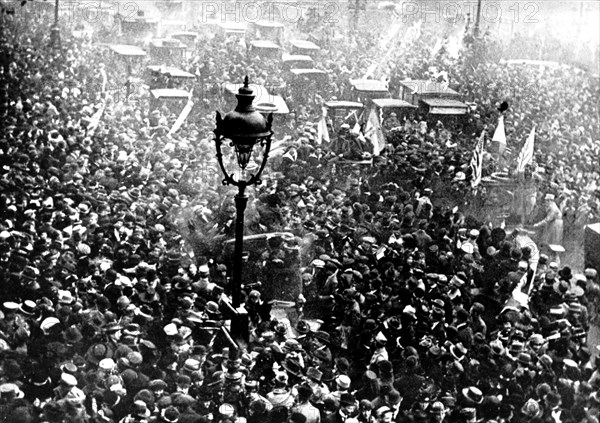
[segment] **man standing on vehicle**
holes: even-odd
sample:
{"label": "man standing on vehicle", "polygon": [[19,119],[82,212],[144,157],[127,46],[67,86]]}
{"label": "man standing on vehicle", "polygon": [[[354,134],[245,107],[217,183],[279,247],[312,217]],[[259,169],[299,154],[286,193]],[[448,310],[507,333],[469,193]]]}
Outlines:
{"label": "man standing on vehicle", "polygon": [[546,214],[545,218],[541,221],[535,224],[533,228],[538,228],[543,227],[543,231],[541,239],[541,244],[550,245],[562,245],[563,233],[563,225],[562,214],[555,202],[555,198],[554,194],[549,194],[545,194],[544,203]]}

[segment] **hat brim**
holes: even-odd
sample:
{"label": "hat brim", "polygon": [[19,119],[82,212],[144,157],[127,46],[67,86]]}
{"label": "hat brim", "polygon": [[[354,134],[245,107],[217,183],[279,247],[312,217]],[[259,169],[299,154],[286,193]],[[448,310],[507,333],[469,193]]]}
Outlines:
{"label": "hat brim", "polygon": [[34,312],[33,311],[29,312],[31,311],[27,311],[21,306],[23,305],[19,306],[18,310],[23,313],[30,316],[34,315]]}
{"label": "hat brim", "polygon": [[151,416],[151,414],[150,410],[146,409],[144,413],[138,413],[136,414],[137,416],[147,418]]}
{"label": "hat brim", "polygon": [[481,404],[483,401],[483,397],[478,401],[477,401],[469,395],[469,389],[468,387],[462,389],[462,393],[466,399],[467,398],[470,401],[476,404]]}
{"label": "hat brim", "polygon": [[289,366],[287,366],[285,362],[282,365],[282,366],[286,371],[288,373],[294,376],[299,377],[303,377],[303,375],[301,372],[292,370]]}

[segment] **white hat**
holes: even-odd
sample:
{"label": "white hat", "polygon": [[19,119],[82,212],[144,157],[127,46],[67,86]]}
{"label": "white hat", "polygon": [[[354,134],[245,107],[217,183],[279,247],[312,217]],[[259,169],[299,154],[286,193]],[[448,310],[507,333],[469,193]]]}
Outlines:
{"label": "white hat", "polygon": [[59,300],[58,298],[59,303],[64,304],[71,304],[74,302],[74,298],[71,292],[67,290],[59,290],[58,292]]}
{"label": "white hat", "polygon": [[460,171],[455,174],[454,181],[462,181],[466,180],[466,176],[464,172]]}
{"label": "white hat", "polygon": [[556,195],[552,194],[549,193],[545,195],[544,200],[548,201],[549,200],[555,201],[553,200],[555,200],[555,196]]}
{"label": "white hat", "polygon": [[351,380],[350,379],[347,375],[338,375],[335,381],[338,386],[343,389],[349,389],[351,384]]}
{"label": "white hat", "polygon": [[227,418],[232,417],[235,413],[235,409],[233,405],[227,403],[223,403],[219,408],[219,413],[225,417]]}
{"label": "white hat", "polygon": [[325,262],[319,259],[316,259],[311,262],[311,265],[317,268],[323,268],[325,266]]}
{"label": "white hat", "polygon": [[19,307],[19,303],[8,301],[9,302],[4,302],[3,305],[7,310],[11,310],[14,311],[18,309]]}
{"label": "white hat", "polygon": [[463,244],[462,243],[461,250],[467,254],[471,254],[474,252],[474,248],[472,244],[468,242]]}
{"label": "white hat", "polygon": [[115,365],[116,365],[114,361],[110,358],[105,358],[101,360],[98,365],[99,367],[100,368],[104,370],[110,370],[114,369]]}
{"label": "white hat", "polygon": [[76,377],[71,374],[67,373],[62,373],[61,377],[61,381],[66,384],[70,386],[76,386],[78,382],[77,381]]}
{"label": "white hat", "polygon": [[60,324],[60,320],[58,318],[54,317],[48,317],[42,321],[40,327],[44,333],[48,333],[46,332],[52,327],[58,324]]}
{"label": "white hat", "polygon": [[0,385],[0,398],[2,397],[6,397],[11,396],[15,398],[19,399],[24,397],[24,394],[16,384],[10,383],[5,383]]}
{"label": "white hat", "polygon": [[177,334],[179,332],[175,323],[169,323],[171,324],[167,324],[163,329],[163,330],[167,336],[173,336]]}
{"label": "white hat", "polygon": [[387,342],[387,339],[381,331],[376,335],[375,340],[376,341],[383,344]]}

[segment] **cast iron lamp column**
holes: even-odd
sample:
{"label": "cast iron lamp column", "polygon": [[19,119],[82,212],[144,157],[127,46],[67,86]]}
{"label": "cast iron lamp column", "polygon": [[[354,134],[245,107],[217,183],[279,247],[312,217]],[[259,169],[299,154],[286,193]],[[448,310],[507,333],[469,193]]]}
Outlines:
{"label": "cast iron lamp column", "polygon": [[483,0],[478,0],[476,14],[476,18],[474,28],[474,36],[479,38],[480,28],[481,6],[482,1]]}
{"label": "cast iron lamp column", "polygon": [[56,48],[59,48],[61,43],[60,37],[59,16],[59,0],[55,0],[54,15],[54,21],[53,25],[50,30],[51,45]]}
{"label": "cast iron lamp column", "polygon": [[[246,76],[243,85],[236,95],[238,102],[236,109],[222,116],[216,111],[216,123],[215,136],[216,154],[219,165],[225,177],[222,182],[225,185],[233,185],[238,187],[238,192],[235,196],[236,213],[235,236],[235,245],[233,265],[232,296],[232,306],[235,312],[231,322],[231,333],[233,338],[237,343],[241,340],[247,342],[248,331],[246,313],[241,306],[242,290],[243,246],[244,226],[244,214],[248,199],[245,193],[245,187],[261,183],[260,177],[266,165],[271,146],[272,128],[272,113],[266,118],[253,107],[252,103],[255,97]],[[255,145],[260,144],[264,149],[262,161],[256,174],[250,174],[247,180],[235,179],[233,173],[228,173],[223,162],[223,157],[221,149],[224,142],[229,142],[234,149],[239,168],[244,172],[251,158]]]}

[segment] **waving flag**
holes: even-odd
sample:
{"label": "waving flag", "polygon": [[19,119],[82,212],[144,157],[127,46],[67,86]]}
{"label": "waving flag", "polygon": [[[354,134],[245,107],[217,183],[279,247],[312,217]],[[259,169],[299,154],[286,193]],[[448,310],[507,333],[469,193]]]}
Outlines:
{"label": "waving flag", "polygon": [[86,135],[90,137],[94,135],[94,133],[100,122],[100,120],[104,112],[106,106],[106,102],[103,102],[102,106],[99,109],[91,118],[90,122],[88,126]]}
{"label": "waving flag", "polygon": [[365,128],[364,135],[369,138],[373,146],[373,155],[378,156],[385,146],[385,137],[382,130],[380,121],[375,110],[371,109]]}
{"label": "waving flag", "polygon": [[194,104],[192,100],[192,95],[193,91],[189,93],[188,103],[187,101],[186,105],[173,125],[168,134],[169,135],[171,135],[179,130],[182,125],[187,118],[192,109]]}
{"label": "waving flag", "polygon": [[472,171],[472,175],[471,184],[472,188],[476,188],[480,184],[482,177],[483,150],[486,131],[484,129],[481,135],[474,150],[472,158],[470,164]]}
{"label": "waving flag", "polygon": [[531,131],[531,132],[526,141],[518,157],[517,162],[517,172],[523,172],[526,165],[531,163],[533,159],[534,150],[535,126]]}
{"label": "waving flag", "polygon": [[501,155],[506,148],[506,137],[504,123],[504,117],[505,116],[501,115],[498,120],[498,124],[494,133],[492,140],[493,141],[498,143],[498,150]]}

